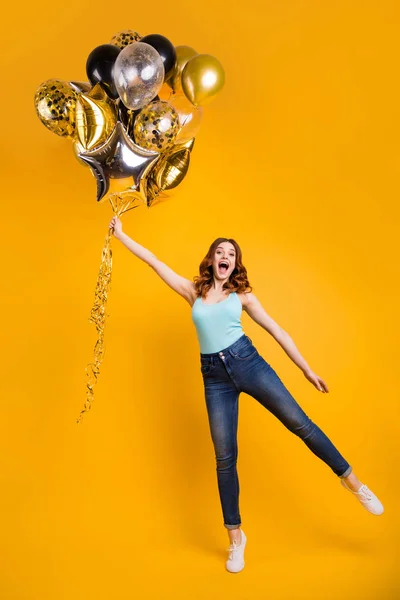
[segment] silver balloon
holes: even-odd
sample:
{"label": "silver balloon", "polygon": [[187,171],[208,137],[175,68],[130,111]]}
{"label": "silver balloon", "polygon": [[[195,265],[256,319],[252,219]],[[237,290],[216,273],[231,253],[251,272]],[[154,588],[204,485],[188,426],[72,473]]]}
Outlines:
{"label": "silver balloon", "polygon": [[118,55],[114,65],[114,82],[119,95],[124,105],[131,110],[136,110],[140,109],[149,103],[157,94],[163,83],[165,73],[164,66],[161,56],[153,47],[146,43],[140,42],[136,42],[125,47]]}
{"label": "silver balloon", "polygon": [[117,121],[113,131],[104,144],[90,151],[81,150],[79,147],[76,149],[78,158],[88,165],[91,169],[97,181],[97,201],[99,201],[105,196],[109,189],[110,183],[110,179],[122,179],[132,177],[132,190],[140,191],[148,172],[161,155],[157,152],[150,152],[140,147],[131,140],[127,134],[121,122]]}

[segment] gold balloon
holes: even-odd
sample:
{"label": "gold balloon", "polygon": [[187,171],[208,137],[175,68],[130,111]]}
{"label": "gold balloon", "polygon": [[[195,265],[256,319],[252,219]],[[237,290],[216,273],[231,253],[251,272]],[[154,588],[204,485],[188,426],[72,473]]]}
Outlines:
{"label": "gold balloon", "polygon": [[141,110],[135,119],[134,128],[134,133],[135,141],[138,145],[147,150],[162,152],[172,146],[180,128],[179,117],[175,108],[165,101],[156,101],[150,103]]}
{"label": "gold balloon", "polygon": [[114,45],[121,49],[125,47],[130,44],[140,40],[142,36],[135,31],[129,29],[123,30],[114,35],[110,42],[110,44]]}
{"label": "gold balloon", "polygon": [[145,193],[146,197],[146,204],[148,208],[166,200],[170,197],[168,194],[160,190],[152,179],[149,179],[146,183]]}
{"label": "gold balloon", "polygon": [[205,54],[199,54],[188,61],[183,70],[181,79],[183,91],[188,99],[196,106],[204,105],[210,101],[223,87],[225,80],[225,72],[220,62],[213,56]]}
{"label": "gold balloon", "polygon": [[164,157],[162,157],[154,169],[154,180],[161,191],[168,190],[175,188],[183,179],[188,171],[190,159],[190,150],[186,148],[182,148],[182,149],[172,152]]}
{"label": "gold balloon", "polygon": [[81,94],[78,98],[76,106],[76,124],[77,138],[85,150],[90,150],[104,143],[111,133],[117,120],[117,111],[115,103],[109,97],[98,82],[89,92]]}
{"label": "gold balloon", "polygon": [[173,149],[161,156],[160,160],[155,164],[148,177],[146,183],[146,188],[147,206],[149,207],[162,200],[169,197],[165,192],[178,186],[182,181],[186,175],[189,167],[191,150],[194,144],[194,138],[181,145],[176,145]]}
{"label": "gold balloon", "polygon": [[85,93],[89,91],[92,87],[91,83],[87,82],[75,81],[69,81],[69,85],[78,93]]}
{"label": "gold balloon", "polygon": [[80,164],[87,167],[88,165],[80,158],[79,153],[84,151],[85,150],[84,148],[77,139],[75,139],[72,144],[73,152],[76,158]]}
{"label": "gold balloon", "polygon": [[167,84],[172,88],[174,92],[182,92],[181,76],[184,68],[188,61],[198,54],[194,49],[189,46],[184,45],[180,45],[175,47],[176,54],[176,58],[174,66],[170,73],[168,77]]}
{"label": "gold balloon", "polygon": [[74,89],[65,81],[54,79],[49,79],[40,85],[35,94],[34,101],[37,114],[42,123],[51,131],[62,137],[73,138],[75,133],[75,111],[78,95]]}
{"label": "gold balloon", "polygon": [[192,139],[185,142],[181,144],[179,144],[179,148],[180,147],[188,148],[191,152],[192,150],[195,142],[195,138],[192,138]]}

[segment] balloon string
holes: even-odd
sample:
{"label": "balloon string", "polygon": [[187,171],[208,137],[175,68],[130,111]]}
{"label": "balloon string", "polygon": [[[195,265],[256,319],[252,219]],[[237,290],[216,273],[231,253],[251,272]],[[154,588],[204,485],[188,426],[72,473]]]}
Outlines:
{"label": "balloon string", "polygon": [[[85,367],[85,371],[88,378],[86,385],[86,399],[84,406],[76,422],[80,423],[85,413],[90,410],[94,399],[94,386],[97,382],[100,371],[100,366],[104,358],[105,351],[104,340],[105,325],[107,316],[106,311],[109,290],[111,289],[112,262],[112,249],[111,244],[113,233],[113,229],[109,228],[102,251],[102,256],[95,291],[95,297],[88,322],[95,324],[98,336],[94,348],[94,354],[93,361]],[[138,207],[134,204],[138,199],[137,194],[131,192],[127,194],[122,193],[118,194],[113,194],[109,199],[114,213],[118,218],[124,213]]]}

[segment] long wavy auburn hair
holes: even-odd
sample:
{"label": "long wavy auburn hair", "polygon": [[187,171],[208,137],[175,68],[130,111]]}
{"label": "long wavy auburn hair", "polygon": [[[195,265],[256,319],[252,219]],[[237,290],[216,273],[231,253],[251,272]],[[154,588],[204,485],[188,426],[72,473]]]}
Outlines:
{"label": "long wavy auburn hair", "polygon": [[247,275],[247,271],[242,262],[242,253],[240,247],[234,239],[220,237],[213,241],[206,255],[201,262],[199,266],[199,274],[193,277],[198,297],[205,298],[213,283],[213,269],[212,264],[216,249],[222,242],[229,242],[234,246],[236,253],[236,258],[235,267],[230,276],[228,281],[223,284],[223,289],[235,292],[242,293],[246,291],[251,293],[252,289],[249,283]]}

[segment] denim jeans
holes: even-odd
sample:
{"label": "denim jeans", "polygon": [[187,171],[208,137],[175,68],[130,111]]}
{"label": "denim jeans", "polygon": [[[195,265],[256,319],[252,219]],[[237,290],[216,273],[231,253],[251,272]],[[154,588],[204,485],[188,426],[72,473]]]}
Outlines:
{"label": "denim jeans", "polygon": [[242,523],[239,508],[239,482],[237,470],[237,455],[238,399],[241,392],[251,395],[282,422],[286,428],[303,440],[310,450],[330,467],[338,477],[347,477],[353,469],[330,440],[316,424],[312,422],[287,389],[273,369],[258,352],[249,337],[244,334],[235,342],[220,352],[206,354],[200,353],[201,371],[203,378],[210,430],[215,452],[218,486],[225,528],[232,529],[237,527]]}

